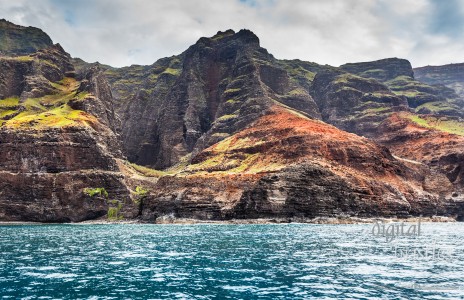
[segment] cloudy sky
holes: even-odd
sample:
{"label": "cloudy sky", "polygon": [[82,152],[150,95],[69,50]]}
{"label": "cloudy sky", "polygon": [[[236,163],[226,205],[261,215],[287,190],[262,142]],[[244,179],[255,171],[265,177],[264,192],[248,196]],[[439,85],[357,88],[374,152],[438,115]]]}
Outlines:
{"label": "cloudy sky", "polygon": [[151,64],[159,58],[179,54],[203,36],[211,36],[220,30],[233,29],[237,31],[243,28],[251,29],[260,39],[262,45],[277,58],[294,58],[337,66],[347,62],[366,61],[389,57],[408,58],[414,66],[447,64],[453,62],[464,62],[464,1],[458,0],[13,0],[0,0],[0,17],[22,25],[39,27],[49,34],[55,43],[60,43],[73,57],[80,57],[89,62],[97,61],[115,66],[122,66],[134,64]]}

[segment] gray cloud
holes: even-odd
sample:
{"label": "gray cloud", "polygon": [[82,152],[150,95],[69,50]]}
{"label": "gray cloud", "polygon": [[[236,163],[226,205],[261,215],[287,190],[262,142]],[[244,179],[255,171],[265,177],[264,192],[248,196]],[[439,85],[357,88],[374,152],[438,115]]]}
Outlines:
{"label": "gray cloud", "polygon": [[461,1],[417,0],[288,0],[219,0],[168,0],[78,0],[0,0],[0,16],[18,24],[40,27],[74,56],[90,61],[98,61],[116,66],[135,64],[151,64],[159,58],[180,53],[203,36],[212,36],[219,30],[249,28],[260,37],[261,44],[278,58],[294,58],[336,65],[348,62],[364,61],[396,56],[408,59],[416,66],[464,61],[461,57],[464,47],[462,40],[464,21],[464,9]]}
{"label": "gray cloud", "polygon": [[431,2],[432,6],[430,19],[431,21],[429,25],[431,32],[435,34],[444,34],[454,38],[462,38],[464,34],[464,23],[462,19],[464,17],[462,9],[464,6],[462,1],[456,0],[449,0],[445,1],[441,0],[432,0]]}

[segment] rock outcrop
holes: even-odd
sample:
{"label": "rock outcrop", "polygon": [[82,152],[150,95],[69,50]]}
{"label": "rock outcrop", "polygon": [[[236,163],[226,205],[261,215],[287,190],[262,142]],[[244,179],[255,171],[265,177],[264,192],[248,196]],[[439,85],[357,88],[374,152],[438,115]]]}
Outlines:
{"label": "rock outcrop", "polygon": [[444,85],[452,89],[462,98],[464,98],[464,63],[459,63],[455,64],[451,64],[442,66],[430,66],[415,68],[414,71],[416,79],[422,82],[433,85]]}
{"label": "rock outcrop", "polygon": [[110,199],[100,195],[89,196],[93,189],[104,188],[109,197],[116,199],[129,199],[129,192],[124,182],[124,177],[120,171],[116,160],[106,145],[100,142],[102,138],[102,132],[97,132],[91,128],[79,127],[68,127],[37,130],[27,130],[1,129],[0,134],[0,203],[0,221],[76,222],[101,217],[106,217]]}
{"label": "rock outcrop", "polygon": [[441,83],[421,80],[419,81],[415,79],[413,70],[411,65],[408,60],[393,58],[371,62],[346,64],[341,66],[341,69],[365,78],[371,78],[383,83],[389,87],[396,95],[407,99],[409,107],[414,108],[416,113],[423,114],[435,114],[447,116],[451,116],[464,117],[464,111],[461,109],[464,105],[464,100],[460,98],[452,88],[446,87]]}
{"label": "rock outcrop", "polygon": [[392,58],[387,58],[389,59],[384,59],[370,62],[352,63],[345,64],[339,67],[343,70],[353,74],[356,74],[362,77],[375,79],[381,82],[383,82],[394,79],[400,76],[413,77],[414,75],[412,67],[409,61],[404,59]]}
{"label": "rock outcrop", "polygon": [[0,55],[5,55],[9,56],[14,55],[27,55],[48,47],[53,45],[53,43],[49,36],[40,29],[33,27],[25,27],[14,24],[4,19],[0,19]]}
{"label": "rock outcrop", "polygon": [[[387,147],[398,157],[425,164],[434,176],[425,184],[426,190],[433,191],[446,201],[454,201],[452,195],[461,195],[464,187],[461,182],[462,164],[464,145],[464,123],[461,117],[460,109],[457,105],[459,98],[454,92],[450,92],[449,98],[444,98],[440,91],[448,89],[443,87],[426,85],[417,81],[412,77],[402,75],[382,83],[372,78],[367,78],[365,69],[372,66],[368,63],[360,63],[360,67],[355,64],[350,64],[348,69],[359,75],[339,71],[319,72],[313,82],[313,96],[321,110],[323,120],[340,128],[357,134],[369,137]],[[405,97],[404,93],[410,93],[409,89],[415,89],[420,95],[411,94]],[[431,110],[424,110],[427,106]]]}
{"label": "rock outcrop", "polygon": [[403,97],[395,95],[387,86],[373,79],[361,77],[356,75],[338,70],[318,72],[312,84],[312,94],[321,112],[322,120],[338,127],[344,130],[372,138],[376,136],[378,126],[388,115],[395,111],[409,111],[408,101]]}

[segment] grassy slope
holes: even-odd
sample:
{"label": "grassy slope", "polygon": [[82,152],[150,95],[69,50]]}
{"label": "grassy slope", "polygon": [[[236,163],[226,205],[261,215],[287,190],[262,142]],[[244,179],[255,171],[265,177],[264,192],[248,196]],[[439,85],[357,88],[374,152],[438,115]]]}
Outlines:
{"label": "grassy slope", "polygon": [[408,113],[402,113],[400,116],[409,120],[420,126],[428,129],[432,129],[448,133],[464,136],[464,122],[458,120],[445,117],[424,115],[419,115]]}
{"label": "grassy slope", "polygon": [[94,116],[86,112],[72,109],[67,103],[72,99],[85,97],[87,93],[78,93],[79,82],[72,78],[65,78],[60,81],[51,84],[55,89],[55,93],[38,98],[30,98],[20,101],[19,96],[0,99],[0,125],[5,127],[27,129],[42,129],[52,127],[59,127],[89,125],[98,121]]}

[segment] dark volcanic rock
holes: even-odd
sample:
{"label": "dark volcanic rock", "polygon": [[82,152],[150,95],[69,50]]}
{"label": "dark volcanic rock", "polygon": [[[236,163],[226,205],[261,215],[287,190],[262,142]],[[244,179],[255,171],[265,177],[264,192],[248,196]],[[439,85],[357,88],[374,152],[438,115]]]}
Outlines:
{"label": "dark volcanic rock", "polygon": [[[144,201],[142,218],[147,221],[159,221],[166,217],[175,218],[217,219],[224,220],[235,218],[288,218],[292,219],[322,217],[351,216],[364,217],[381,216],[385,217],[432,216],[438,213],[445,215],[463,215],[460,204],[444,199],[451,196],[452,187],[446,187],[442,195],[435,194],[437,187],[430,187],[432,183],[446,185],[447,179],[442,177],[443,183],[424,165],[400,160],[393,157],[387,148],[380,146],[369,140],[344,132],[322,122],[307,119],[280,108],[273,108],[271,114],[262,117],[251,127],[203,151],[192,159],[193,164],[186,169],[196,171],[191,175],[181,174],[162,177],[158,182],[150,198]],[[241,157],[248,157],[238,165],[234,164]],[[264,172],[259,166],[267,166]]]}
{"label": "dark volcanic rock", "polygon": [[41,49],[47,48],[53,44],[49,36],[40,29],[32,27],[25,27],[14,24],[3,19],[0,19],[0,55],[25,55],[33,53]]}
{"label": "dark volcanic rock", "polygon": [[[53,82],[61,80],[64,76],[73,77],[74,67],[70,60],[71,58],[69,54],[62,48],[60,44],[56,44],[44,49],[43,48],[30,56],[39,60],[39,65],[40,73],[48,80]],[[45,63],[40,63],[40,62],[45,61]]]}
{"label": "dark volcanic rock", "polygon": [[117,171],[118,169],[111,153],[104,150],[104,146],[98,143],[97,132],[84,128],[71,128],[67,129],[53,128],[46,131],[23,131],[7,129],[0,130],[0,138],[2,151],[0,151],[0,169],[9,171],[15,173],[54,173],[74,171],[90,169],[97,169],[109,171]]}
{"label": "dark volcanic rock", "polygon": [[393,94],[387,86],[373,79],[369,79],[341,71],[336,70],[318,72],[314,79],[312,87],[313,96],[321,112],[322,120],[343,129],[357,134],[371,137],[376,134],[378,125],[394,111],[401,111],[408,110],[408,105],[406,99]]}
{"label": "dark volcanic rock", "polygon": [[[238,218],[302,218],[348,216],[385,216],[400,217],[442,214],[464,218],[463,141],[458,97],[450,88],[425,84],[414,79],[410,63],[404,60],[389,59],[368,63],[348,64],[338,68],[295,60],[277,60],[260,46],[258,37],[248,30],[219,32],[211,38],[202,38],[180,55],[162,59],[149,66],[112,67],[71,58],[59,45],[52,45],[39,31],[0,21],[0,36],[4,41],[0,65],[0,221],[72,222],[98,218],[139,218],[149,222],[175,217],[215,220]],[[125,162],[126,157],[137,164],[171,169],[163,171],[153,170]],[[340,130],[322,121],[336,125]]]}
{"label": "dark volcanic rock", "polygon": [[[429,86],[422,84],[407,76],[399,76],[393,80],[387,81],[388,87],[372,79],[368,79],[336,71],[318,72],[313,82],[313,96],[320,108],[323,120],[345,130],[371,138],[390,148],[395,155],[426,164],[429,168],[430,177],[425,185],[427,190],[440,195],[441,199],[450,199],[450,191],[460,191],[464,187],[460,181],[462,171],[461,160],[464,142],[461,137],[449,134],[441,131],[453,132],[463,127],[459,111],[452,102],[456,95],[452,93],[444,100],[443,88]],[[420,113],[431,114],[423,117],[412,114],[411,104]],[[432,126],[427,122],[435,122],[436,126]],[[394,94],[388,89],[395,89]],[[439,126],[441,122],[448,125]],[[427,130],[427,127],[436,128]],[[414,91],[408,90],[412,87]]]}
{"label": "dark volcanic rock", "polygon": [[31,74],[33,67],[32,68],[33,62],[32,60],[25,61],[0,58],[0,98],[2,99],[21,94],[24,89],[26,84],[25,77],[27,74]]}
{"label": "dark volcanic rock", "polygon": [[[464,112],[461,108],[464,107],[464,99],[460,98],[452,88],[454,87],[459,92],[459,84],[452,85],[448,88],[443,85],[444,83],[431,80],[422,80],[422,82],[415,80],[413,70],[409,61],[402,59],[392,58],[377,61],[360,63],[354,63],[342,65],[340,69],[365,78],[371,78],[379,81],[387,85],[396,95],[406,98],[410,107],[415,108],[415,112],[422,114],[433,114],[464,117]],[[423,82],[434,84],[432,85],[424,84]],[[421,78],[427,78],[425,75]]]}
{"label": "dark volcanic rock", "polygon": [[38,98],[49,94],[53,94],[55,90],[51,83],[61,80],[66,76],[68,76],[74,72],[74,68],[70,61],[70,55],[63,50],[61,46],[57,44],[41,50],[24,58],[10,57],[0,57],[0,98],[7,98],[13,96],[20,96],[24,100],[28,98]]}
{"label": "dark volcanic rock", "polygon": [[87,188],[105,188],[111,199],[130,199],[130,195],[114,156],[107,150],[109,145],[102,144],[95,135],[102,135],[89,128],[71,128],[67,129],[55,129],[44,131],[22,131],[1,129],[0,134],[0,199],[0,221],[9,221],[76,222],[106,216],[109,206],[108,199],[101,197],[90,197],[83,192]]}
{"label": "dark volcanic rock", "polygon": [[372,78],[382,82],[390,80],[395,78],[399,76],[405,76],[413,78],[414,74],[411,64],[408,60],[395,58],[389,58],[380,60],[368,62],[354,63],[350,63],[340,66],[340,69],[366,78]]}
{"label": "dark volcanic rock", "polygon": [[47,173],[11,173],[0,171],[2,178],[0,185],[2,192],[0,196],[0,221],[7,221],[63,222],[76,222],[106,217],[110,205],[105,197],[90,197],[83,192],[87,188],[106,186],[107,193],[113,197],[123,197],[128,198],[129,194],[124,182],[123,176],[119,173],[102,172],[94,171],[87,173],[81,171],[77,172],[69,172],[53,174]]}
{"label": "dark volcanic rock", "polygon": [[80,83],[78,91],[84,95],[79,98],[74,98],[68,104],[74,109],[82,110],[90,113],[96,116],[101,123],[109,127],[115,133],[120,133],[121,127],[120,120],[115,112],[114,101],[110,87],[105,75],[98,65],[83,70],[78,76]]}
{"label": "dark volcanic rock", "polygon": [[111,91],[105,77],[97,70],[90,70],[77,80],[69,54],[64,51],[60,45],[53,45],[25,57],[0,57],[0,93],[2,97],[0,101],[0,215],[0,221],[72,222],[103,217],[119,218],[124,216],[133,217],[137,216],[137,204],[132,201],[132,196],[121,171],[119,162],[122,158],[121,148],[116,134],[118,123],[114,112]]}
{"label": "dark volcanic rock", "polygon": [[259,40],[251,31],[243,30],[237,33],[230,30],[219,33],[211,38],[202,38],[181,55],[160,60],[151,66],[135,66],[119,69],[107,69],[106,73],[113,88],[113,93],[117,99],[118,112],[122,120],[122,135],[125,152],[129,160],[139,164],[165,168],[179,162],[182,157],[192,152],[196,153],[249,125],[266,111],[268,107],[277,101],[298,109],[314,117],[320,117],[317,107],[306,89],[302,88],[297,81],[291,79],[287,71],[264,49],[259,47]]}
{"label": "dark volcanic rock", "polygon": [[461,98],[464,98],[464,63],[458,64],[452,64],[440,66],[428,66],[414,69],[416,79],[422,82],[433,85],[444,85],[448,87],[453,89]]}
{"label": "dark volcanic rock", "polygon": [[408,201],[397,196],[393,190],[380,192],[383,188],[373,182],[367,186],[361,186],[343,177],[316,163],[306,163],[287,168],[276,174],[268,175],[260,179],[255,186],[245,191],[232,212],[232,216],[236,218],[270,218],[274,217],[293,218],[335,217],[340,216],[373,217],[377,216],[388,217],[405,217],[422,214],[423,215],[432,216],[436,214],[437,208],[444,212],[444,204],[426,196],[420,209],[417,208],[418,199]]}

